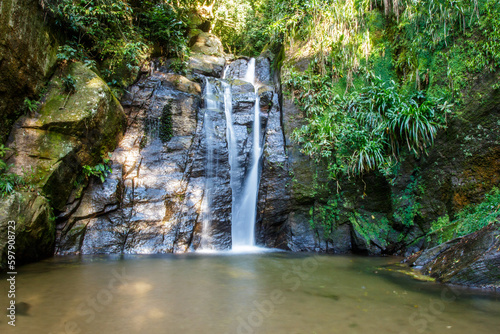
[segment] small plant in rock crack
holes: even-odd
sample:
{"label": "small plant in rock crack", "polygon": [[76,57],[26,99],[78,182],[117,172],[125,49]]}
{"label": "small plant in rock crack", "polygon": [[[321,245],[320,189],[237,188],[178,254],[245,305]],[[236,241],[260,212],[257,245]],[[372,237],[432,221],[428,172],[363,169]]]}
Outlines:
{"label": "small plant in rock crack", "polygon": [[72,93],[74,93],[76,89],[76,79],[70,74],[66,75],[68,76],[62,78],[63,87],[64,91],[71,94]]}
{"label": "small plant in rock crack", "polygon": [[13,173],[9,173],[7,172],[10,166],[5,163],[1,158],[5,157],[6,152],[10,150],[10,149],[6,147],[2,144],[0,144],[0,198],[13,192],[16,186],[20,185],[23,181],[19,176]]}
{"label": "small plant in rock crack", "polygon": [[86,178],[92,177],[92,176],[96,177],[103,183],[108,175],[112,173],[112,169],[110,165],[110,163],[111,153],[107,152],[107,157],[103,156],[103,160],[102,163],[100,163],[92,167],[93,166],[85,165],[83,167],[83,172]]}
{"label": "small plant in rock crack", "polygon": [[32,100],[28,98],[25,98],[23,104],[23,108],[25,112],[31,114],[37,110],[40,104],[40,102],[35,100]]}
{"label": "small plant in rock crack", "polygon": [[160,118],[160,122],[159,135],[162,142],[165,143],[169,141],[173,136],[172,112],[172,105],[169,103],[165,105]]}

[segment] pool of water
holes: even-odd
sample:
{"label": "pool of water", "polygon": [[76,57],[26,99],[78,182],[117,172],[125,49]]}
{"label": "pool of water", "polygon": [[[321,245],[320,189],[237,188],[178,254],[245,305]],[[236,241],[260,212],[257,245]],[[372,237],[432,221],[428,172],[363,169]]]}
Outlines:
{"label": "pool of water", "polygon": [[[500,326],[500,293],[455,289],[434,283],[417,281],[394,270],[399,258],[376,258],[267,252],[248,254],[197,254],[150,256],[121,256],[59,257],[19,268],[16,285],[16,301],[26,308],[17,315],[15,328],[8,325],[6,316],[0,319],[0,333],[107,333],[246,333],[402,333],[498,333]],[[4,274],[0,283],[1,307],[6,310],[8,285]]]}

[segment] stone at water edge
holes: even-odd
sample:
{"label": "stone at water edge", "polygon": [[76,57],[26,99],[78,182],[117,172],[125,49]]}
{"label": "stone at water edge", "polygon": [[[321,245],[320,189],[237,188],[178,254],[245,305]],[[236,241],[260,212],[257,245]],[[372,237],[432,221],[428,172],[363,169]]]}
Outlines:
{"label": "stone at water edge", "polygon": [[422,272],[435,278],[438,282],[476,287],[495,288],[500,288],[500,222],[497,221],[476,232],[450,242],[446,246],[440,245],[425,251],[419,257],[414,263],[422,266]]}
{"label": "stone at water edge", "polygon": [[6,269],[7,260],[8,230],[8,221],[16,221],[16,266],[26,263],[37,261],[52,256],[54,247],[55,235],[55,225],[53,219],[51,219],[51,211],[49,202],[45,197],[27,192],[15,192],[2,198],[0,202],[0,269]]}

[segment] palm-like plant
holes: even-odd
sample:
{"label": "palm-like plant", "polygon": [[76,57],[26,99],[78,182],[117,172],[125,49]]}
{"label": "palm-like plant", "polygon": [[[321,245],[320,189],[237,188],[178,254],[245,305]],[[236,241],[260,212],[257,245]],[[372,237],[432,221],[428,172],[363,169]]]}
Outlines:
{"label": "palm-like plant", "polygon": [[304,152],[318,160],[326,158],[335,169],[329,168],[336,177],[339,169],[350,174],[361,174],[393,164],[398,159],[400,148],[405,146],[417,156],[426,152],[427,147],[433,144],[438,129],[444,126],[444,122],[438,117],[438,113],[446,113],[452,106],[448,104],[438,104],[437,101],[426,99],[422,92],[409,95],[401,94],[395,81],[385,82],[369,73],[367,74],[368,84],[359,91],[345,97],[326,98],[331,91],[329,85],[322,85],[315,87],[300,95],[299,100],[310,119],[308,124],[295,131],[295,139],[302,143]]}

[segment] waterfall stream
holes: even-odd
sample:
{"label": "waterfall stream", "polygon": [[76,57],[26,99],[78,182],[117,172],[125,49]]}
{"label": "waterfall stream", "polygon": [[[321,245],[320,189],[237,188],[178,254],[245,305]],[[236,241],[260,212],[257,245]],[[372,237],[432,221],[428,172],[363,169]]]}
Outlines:
{"label": "waterfall stream", "polygon": [[259,184],[260,158],[262,154],[262,150],[260,142],[260,102],[258,94],[258,86],[255,79],[255,60],[253,57],[248,63],[247,71],[243,80],[249,82],[254,86],[255,94],[254,117],[252,131],[253,136],[252,147],[250,155],[249,167],[243,182],[243,191],[237,198],[236,205],[233,205],[232,224],[232,246],[233,250],[241,250],[255,246],[255,226],[257,205],[257,200]]}
{"label": "waterfall stream", "polygon": [[214,125],[212,119],[212,113],[216,112],[218,108],[218,104],[214,88],[207,78],[206,82],[204,95],[205,99],[205,106],[203,130],[206,140],[207,146],[206,150],[205,181],[205,194],[203,204],[203,220],[201,242],[201,249],[206,250],[211,249],[211,228],[210,223],[213,218],[211,206],[212,207],[215,173],[217,172],[218,158],[215,143]]}
{"label": "waterfall stream", "polygon": [[[251,148],[247,159],[241,159],[241,154],[245,154],[244,150],[239,146],[235,129],[232,104],[232,86],[226,79],[227,68],[221,81],[212,83],[207,78],[204,95],[205,105],[204,120],[204,133],[207,143],[206,163],[205,167],[206,173],[203,222],[201,244],[201,250],[211,250],[211,222],[213,218],[211,214],[211,204],[216,186],[213,181],[216,175],[219,158],[216,148],[213,144],[215,140],[214,117],[225,116],[226,130],[226,137],[230,170],[230,183],[232,194],[231,234],[233,251],[247,250],[255,247],[255,227],[257,208],[257,201],[259,185],[260,163],[262,154],[260,113],[260,100],[258,94],[259,85],[255,77],[255,59],[248,60],[245,76],[237,79],[253,84],[255,97],[253,111],[253,123],[251,131]],[[247,166],[240,161],[248,161]],[[223,100],[223,111],[220,105]]]}

